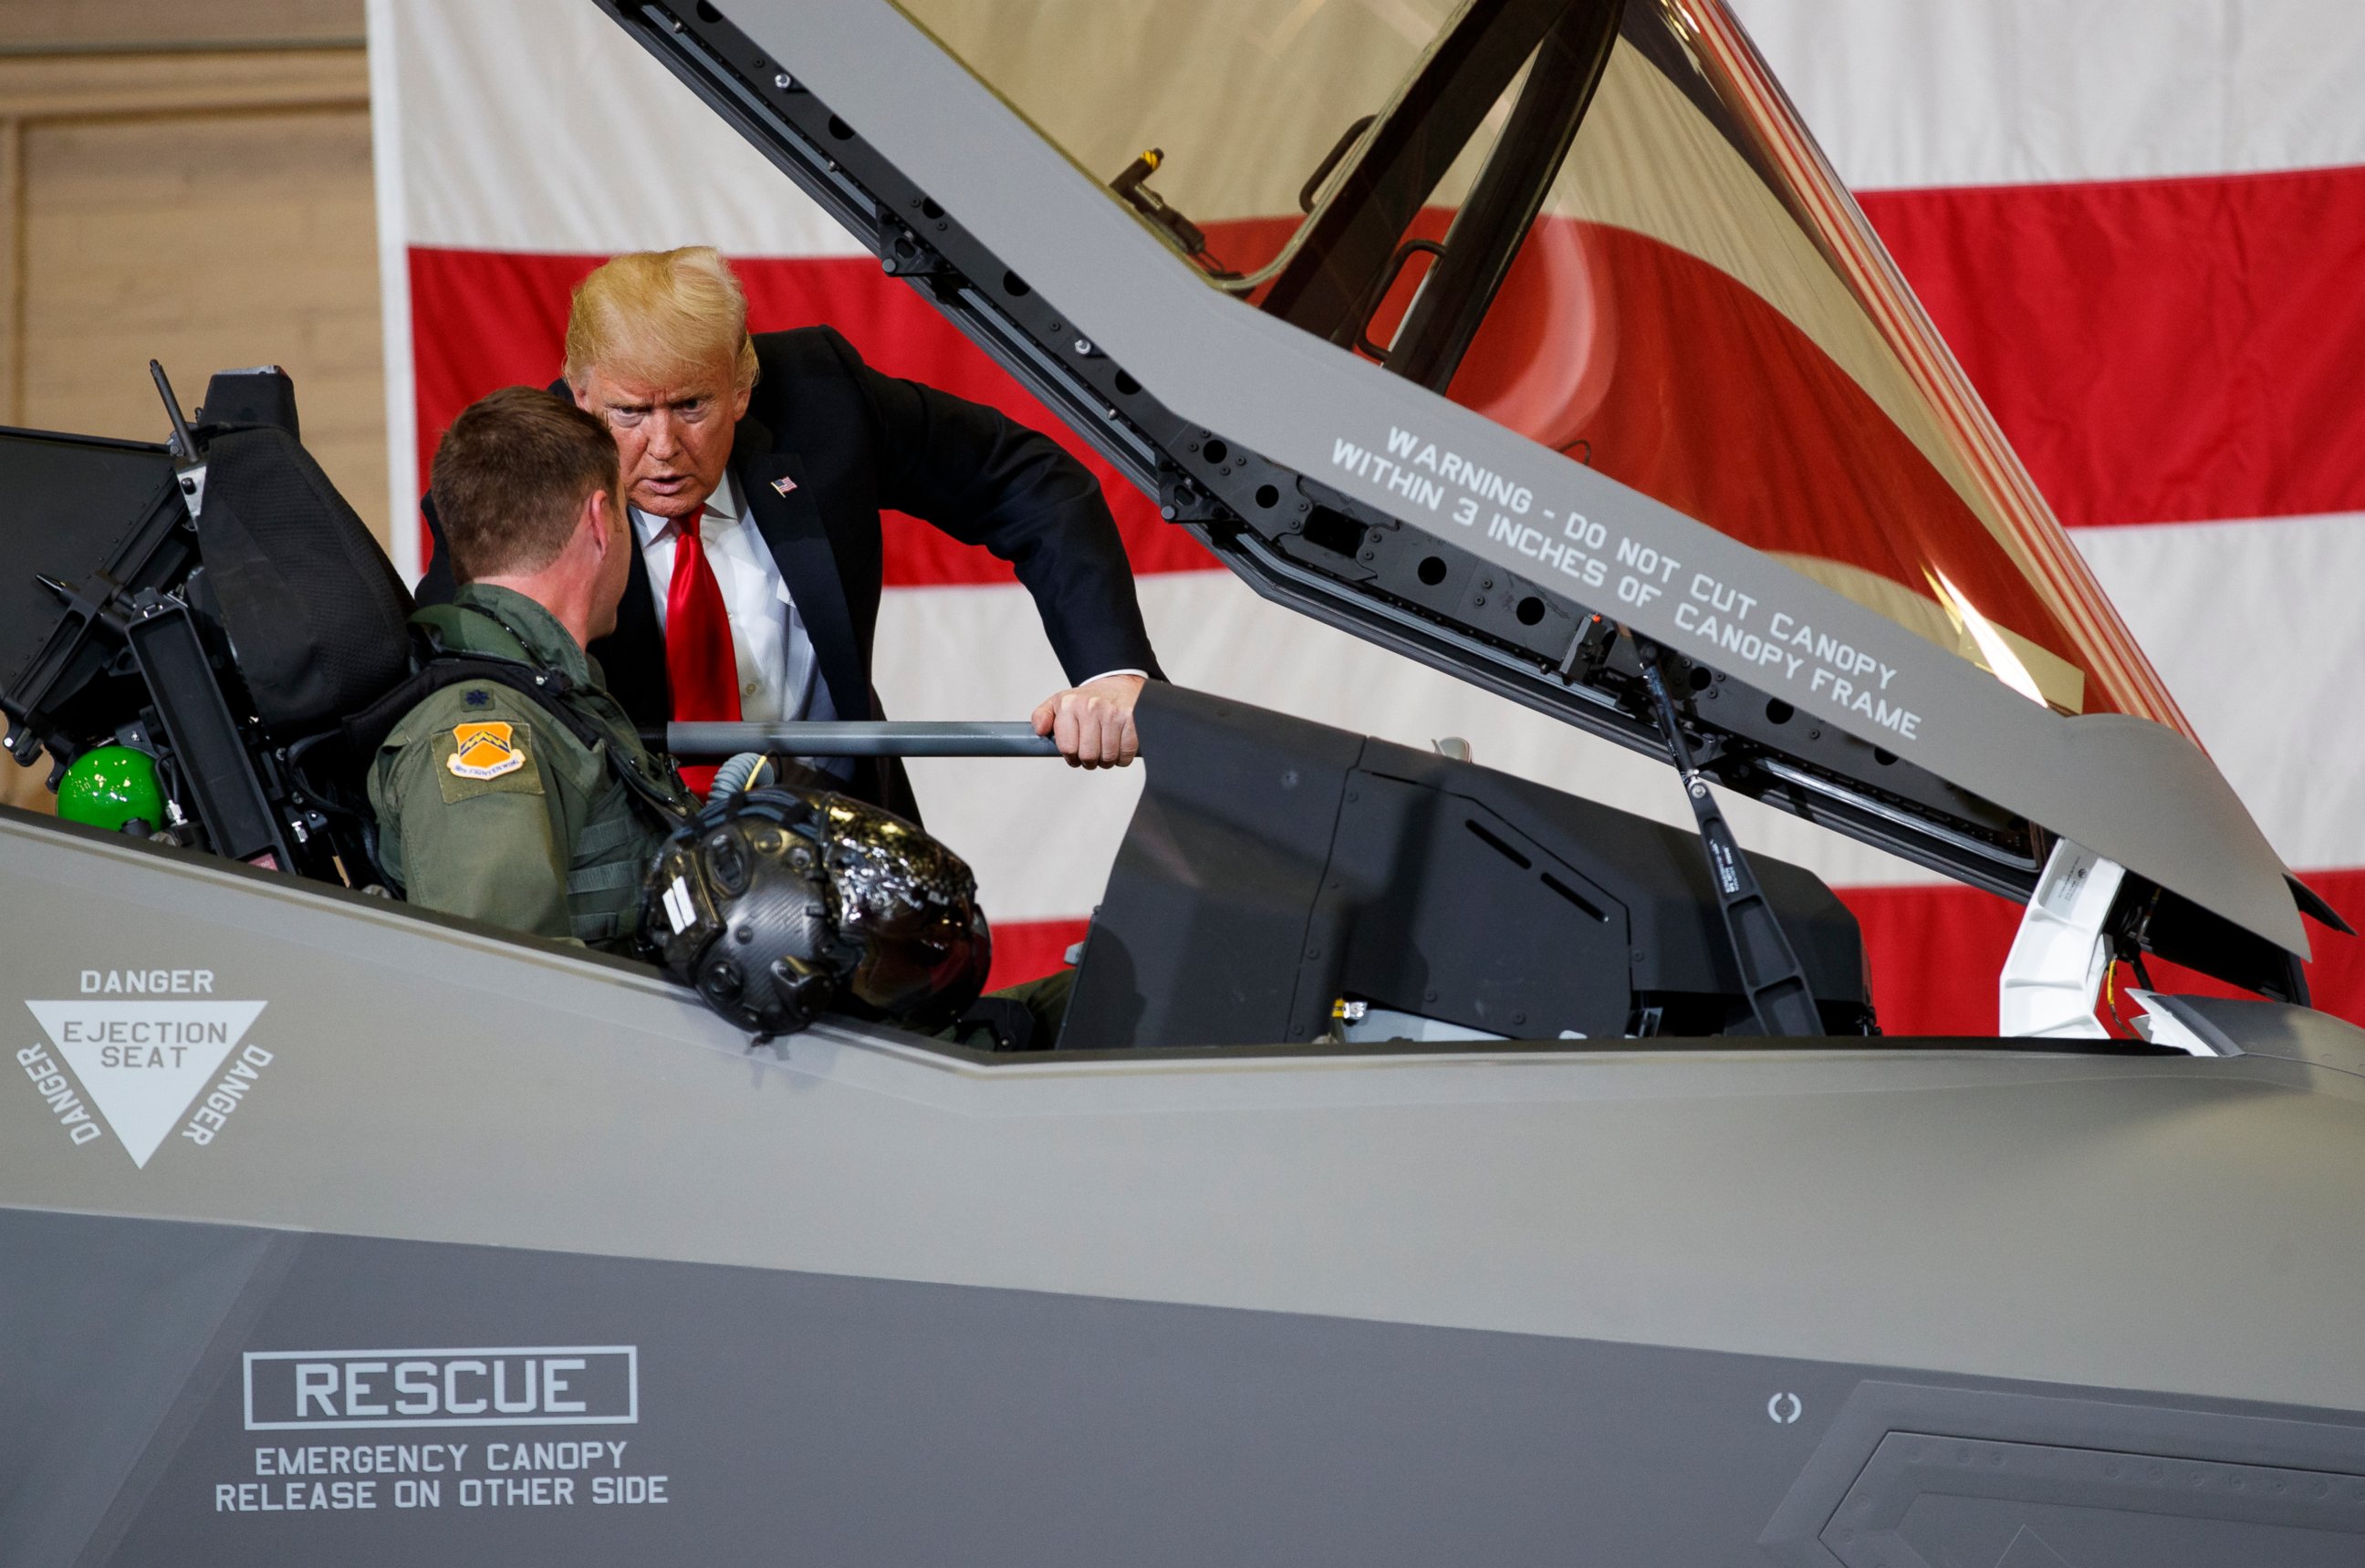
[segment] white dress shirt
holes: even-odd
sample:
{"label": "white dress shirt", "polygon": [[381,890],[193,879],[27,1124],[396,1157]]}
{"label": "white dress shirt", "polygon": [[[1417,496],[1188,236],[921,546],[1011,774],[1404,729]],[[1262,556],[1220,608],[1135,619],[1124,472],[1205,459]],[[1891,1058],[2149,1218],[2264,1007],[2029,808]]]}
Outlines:
{"label": "white dress shirt", "polygon": [[[771,550],[753,521],[729,472],[706,502],[700,533],[726,609],[739,679],[741,717],[749,722],[829,720],[838,717],[824,682],[820,679],[813,645]],[[678,532],[674,521],[632,508],[631,514],[648,575],[660,630],[666,626]]]}

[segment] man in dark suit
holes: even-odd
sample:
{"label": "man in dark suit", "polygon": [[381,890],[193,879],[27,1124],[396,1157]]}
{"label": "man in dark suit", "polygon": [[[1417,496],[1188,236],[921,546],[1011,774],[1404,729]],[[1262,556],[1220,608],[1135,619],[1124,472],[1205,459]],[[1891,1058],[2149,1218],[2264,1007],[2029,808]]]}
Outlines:
{"label": "man in dark suit", "polygon": [[[882,577],[881,509],[904,511],[1011,563],[1032,595],[1070,686],[1044,700],[1032,718],[1077,766],[1126,766],[1138,749],[1131,709],[1143,682],[1158,674],[1120,537],[1095,479],[1053,442],[985,407],[869,369],[844,337],[825,327],[749,336],[743,292],[720,255],[704,247],[615,257],[588,277],[573,297],[562,392],[608,424],[617,440],[637,547],[615,631],[589,645],[612,692],[641,726],[680,721],[880,717],[870,666]],[[908,815],[915,807],[900,765],[843,758],[831,765],[847,790]],[[440,534],[421,600],[446,599],[452,591]],[[710,773],[685,773],[701,790]]]}

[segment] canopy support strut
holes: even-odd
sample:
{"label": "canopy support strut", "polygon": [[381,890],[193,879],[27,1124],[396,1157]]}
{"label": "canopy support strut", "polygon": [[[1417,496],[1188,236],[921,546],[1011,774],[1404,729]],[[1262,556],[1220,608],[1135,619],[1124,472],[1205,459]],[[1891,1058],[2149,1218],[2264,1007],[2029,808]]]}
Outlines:
{"label": "canopy support strut", "polygon": [[1999,1033],[2013,1037],[2110,1037],[2094,1012],[2113,955],[2104,926],[2125,874],[2123,867],[2066,839],[2057,839],[2019,927],[1999,981]]}
{"label": "canopy support strut", "polygon": [[1641,643],[1642,670],[1657,720],[1694,812],[1739,977],[1761,1031],[1769,1037],[1814,1038],[1826,1032],[1797,955],[1693,758],[1659,666],[1656,651]]}

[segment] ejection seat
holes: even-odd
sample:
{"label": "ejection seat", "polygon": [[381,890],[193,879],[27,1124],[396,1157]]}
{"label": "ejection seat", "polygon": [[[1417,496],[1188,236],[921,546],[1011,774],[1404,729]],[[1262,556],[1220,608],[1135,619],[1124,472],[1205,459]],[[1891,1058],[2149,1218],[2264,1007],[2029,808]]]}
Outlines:
{"label": "ejection seat", "polygon": [[0,703],[11,754],[23,765],[47,751],[52,789],[76,757],[101,745],[124,745],[153,757],[166,820],[148,825],[171,842],[341,886],[377,883],[374,829],[344,721],[387,695],[411,674],[410,595],[361,521],[301,445],[292,381],[275,366],[215,375],[192,425],[156,371],[174,433],[161,445],[13,429],[0,434]]}

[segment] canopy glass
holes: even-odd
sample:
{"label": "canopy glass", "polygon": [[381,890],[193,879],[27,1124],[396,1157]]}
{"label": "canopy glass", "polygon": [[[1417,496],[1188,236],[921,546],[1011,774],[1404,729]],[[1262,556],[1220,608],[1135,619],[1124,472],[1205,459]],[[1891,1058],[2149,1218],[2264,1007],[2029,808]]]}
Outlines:
{"label": "canopy glass", "polygon": [[2062,712],[2117,711],[2191,730],[1721,0],[904,0],[902,8],[1218,288],[1406,376],[1775,557]]}

